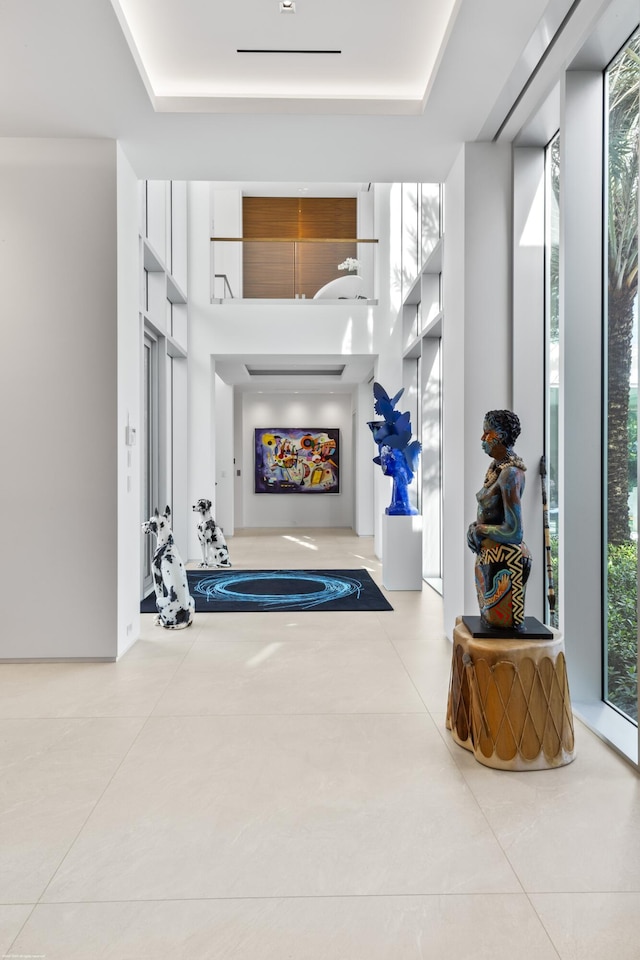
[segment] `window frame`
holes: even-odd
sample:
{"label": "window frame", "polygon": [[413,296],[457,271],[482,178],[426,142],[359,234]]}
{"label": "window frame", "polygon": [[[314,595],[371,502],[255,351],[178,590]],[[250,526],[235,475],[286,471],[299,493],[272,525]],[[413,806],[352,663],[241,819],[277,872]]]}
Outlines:
{"label": "window frame", "polygon": [[[514,409],[520,411],[519,399],[527,396],[518,379],[522,370],[531,382],[526,347],[530,342],[523,330],[532,313],[525,303],[526,286],[521,275],[523,254],[517,247],[518,213],[525,204],[531,205],[530,186],[520,172],[524,165],[544,167],[544,151],[557,129],[568,142],[571,168],[561,173],[560,261],[569,253],[572,263],[561,265],[560,346],[566,366],[561,372],[560,446],[564,479],[560,492],[560,513],[568,512],[560,529],[561,595],[560,603],[574,713],[637,768],[639,729],[603,700],[603,649],[604,585],[601,562],[604,539],[602,455],[599,442],[594,458],[588,440],[595,430],[602,436],[602,390],[593,390],[593,383],[602,382],[604,272],[598,278],[596,301],[579,288],[579,269],[587,275],[590,293],[596,289],[593,273],[604,270],[604,70],[638,25],[637,6],[628,0],[616,0],[604,10],[601,21],[566,56],[561,67],[549,60],[534,82],[546,85],[546,93],[526,115],[526,105],[533,97],[523,97],[518,117],[514,112],[497,139],[511,140],[514,145],[514,319],[513,383]],[[588,354],[585,370],[580,370],[577,358],[585,344]],[[585,303],[590,316],[588,328],[581,326],[581,308]],[[544,290],[544,263],[541,255],[538,270],[539,289]],[[586,118],[591,139],[586,150],[582,126]],[[595,418],[581,409],[582,398],[596,411]],[[579,248],[584,241],[588,247],[588,257],[580,262]],[[585,170],[593,161],[602,168],[596,179],[596,167]],[[572,195],[561,199],[565,183]],[[593,204],[584,204],[584,197],[593,197]],[[591,537],[586,535],[585,526],[594,531]],[[591,382],[591,397],[584,382]],[[566,142],[562,146],[564,164]],[[586,577],[580,574],[584,564]]]}

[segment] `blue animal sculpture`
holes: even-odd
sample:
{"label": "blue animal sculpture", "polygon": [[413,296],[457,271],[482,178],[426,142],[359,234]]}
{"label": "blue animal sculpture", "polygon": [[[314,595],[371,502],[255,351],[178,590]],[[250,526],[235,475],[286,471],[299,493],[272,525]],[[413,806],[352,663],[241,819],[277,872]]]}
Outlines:
{"label": "blue animal sculpture", "polygon": [[408,488],[416,470],[421,447],[419,441],[411,439],[412,432],[409,411],[402,413],[394,408],[404,392],[404,387],[391,399],[380,383],[374,382],[373,388],[375,413],[384,419],[368,422],[379,451],[373,461],[381,466],[384,474],[393,477],[392,500],[385,512],[390,515],[413,515],[419,512],[409,503]]}

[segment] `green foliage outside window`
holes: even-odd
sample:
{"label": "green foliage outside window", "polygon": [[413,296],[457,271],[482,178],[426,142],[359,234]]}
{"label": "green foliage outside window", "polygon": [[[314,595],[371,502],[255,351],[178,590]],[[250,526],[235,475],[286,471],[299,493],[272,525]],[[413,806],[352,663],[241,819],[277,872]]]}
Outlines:
{"label": "green foliage outside window", "polygon": [[638,424],[637,407],[637,359],[634,348],[637,338],[638,244],[638,144],[640,65],[640,33],[636,33],[608,68],[607,205],[607,453],[606,457],[607,491],[606,517],[607,521],[606,592],[605,699],[635,721],[638,716],[637,660],[638,646],[637,598],[638,565],[636,513],[628,508],[636,497]]}
{"label": "green foliage outside window", "polygon": [[629,541],[621,544],[609,544],[607,561],[608,571],[608,621],[607,670],[608,700],[634,720],[638,720],[637,678],[637,542]]}

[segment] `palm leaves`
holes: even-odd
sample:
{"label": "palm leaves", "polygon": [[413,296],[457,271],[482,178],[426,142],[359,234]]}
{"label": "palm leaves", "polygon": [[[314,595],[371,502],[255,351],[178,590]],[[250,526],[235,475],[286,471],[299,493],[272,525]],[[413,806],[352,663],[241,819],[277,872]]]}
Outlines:
{"label": "palm leaves", "polygon": [[613,62],[608,73],[609,104],[608,123],[608,187],[607,248],[608,270],[607,286],[608,352],[608,446],[607,469],[608,497],[608,538],[611,543],[621,543],[629,540],[628,480],[629,400],[634,312],[638,281],[638,146],[640,67],[640,34],[636,34]]}
{"label": "palm leaves", "polygon": [[635,35],[611,67],[609,77],[609,172],[608,179],[609,201],[608,236],[609,284],[613,290],[637,289],[638,269],[638,146],[640,71],[640,35]]}

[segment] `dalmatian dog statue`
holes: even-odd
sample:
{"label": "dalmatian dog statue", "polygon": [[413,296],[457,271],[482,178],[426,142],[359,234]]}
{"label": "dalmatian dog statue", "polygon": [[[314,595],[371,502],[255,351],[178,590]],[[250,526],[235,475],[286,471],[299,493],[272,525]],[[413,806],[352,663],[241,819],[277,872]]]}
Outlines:
{"label": "dalmatian dog statue", "polygon": [[152,517],[142,525],[143,532],[156,534],[157,544],[152,561],[152,569],[156,598],[157,616],[154,623],[168,629],[181,629],[192,625],[195,603],[189,592],[186,570],[175,545],[170,523],[171,512],[168,505],[161,516],[156,508]]}
{"label": "dalmatian dog statue", "polygon": [[201,567],[231,567],[228,548],[223,532],[211,514],[212,504],[210,500],[201,498],[193,506],[193,511],[200,514],[200,519],[197,525],[198,536],[202,551],[202,558]]}

